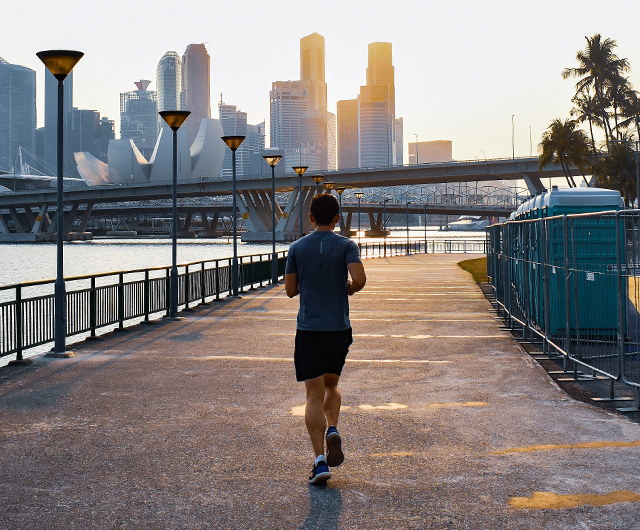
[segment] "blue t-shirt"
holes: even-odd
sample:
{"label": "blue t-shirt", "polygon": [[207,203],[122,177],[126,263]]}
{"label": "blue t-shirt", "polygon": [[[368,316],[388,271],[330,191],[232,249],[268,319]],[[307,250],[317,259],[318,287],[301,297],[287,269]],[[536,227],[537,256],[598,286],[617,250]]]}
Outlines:
{"label": "blue t-shirt", "polygon": [[290,245],[285,273],[297,275],[300,297],[300,306],[297,319],[297,329],[319,331],[342,331],[350,328],[347,285],[348,277],[348,265],[352,263],[361,263],[358,246],[351,240],[328,231],[315,231]]}

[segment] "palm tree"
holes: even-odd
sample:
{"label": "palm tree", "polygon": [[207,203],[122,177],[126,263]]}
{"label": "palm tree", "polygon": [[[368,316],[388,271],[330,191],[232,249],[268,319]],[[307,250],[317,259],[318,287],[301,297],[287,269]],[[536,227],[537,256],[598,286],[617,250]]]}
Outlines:
{"label": "palm tree", "polygon": [[636,185],[636,179],[635,156],[632,146],[635,142],[626,137],[612,143],[609,152],[594,165],[594,174],[596,177],[596,184],[601,187],[618,190],[624,198],[626,205],[631,206],[637,194]]}
{"label": "palm tree", "polygon": [[595,160],[598,160],[598,152],[596,148],[593,130],[593,124],[599,127],[603,127],[603,123],[601,117],[599,116],[600,110],[596,97],[588,95],[588,92],[581,91],[571,99],[574,105],[569,114],[576,117],[576,121],[581,124],[586,121],[589,123],[589,127],[592,149],[592,153]]}
{"label": "palm tree", "polygon": [[612,130],[604,104],[605,98],[605,90],[607,82],[618,77],[629,69],[629,63],[627,59],[619,59],[613,51],[617,46],[616,40],[602,38],[600,34],[595,34],[592,38],[586,37],[587,45],[586,49],[577,52],[576,57],[580,66],[576,68],[566,68],[562,73],[562,78],[576,77],[580,78],[576,86],[576,93],[588,92],[592,87],[600,105],[600,113],[604,127],[607,146],[612,135]]}
{"label": "palm tree", "polygon": [[570,166],[574,166],[579,168],[586,183],[585,170],[589,165],[589,140],[587,136],[581,129],[577,128],[577,121],[570,119],[563,121],[557,117],[551,123],[545,132],[539,145],[539,163],[541,169],[550,163],[560,163],[570,188],[577,186],[571,174]]}
{"label": "palm tree", "polygon": [[628,78],[620,76],[615,77],[607,80],[606,85],[606,96],[608,100],[613,108],[613,112],[616,134],[616,139],[622,139],[622,129],[619,122],[619,111],[623,108],[629,93],[633,90]]}
{"label": "palm tree", "polygon": [[621,112],[621,117],[624,118],[619,125],[626,128],[635,125],[637,137],[640,140],[640,93],[634,90],[629,90],[627,93],[625,98],[622,103]]}

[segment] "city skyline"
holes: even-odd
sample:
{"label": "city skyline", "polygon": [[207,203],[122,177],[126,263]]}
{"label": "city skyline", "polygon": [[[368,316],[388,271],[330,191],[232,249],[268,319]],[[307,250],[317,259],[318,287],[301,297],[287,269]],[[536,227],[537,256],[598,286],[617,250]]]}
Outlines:
{"label": "city skyline", "polygon": [[[640,89],[640,36],[633,24],[640,18],[640,5],[632,0],[617,2],[615,12],[589,0],[577,6],[543,0],[535,3],[497,1],[458,2],[453,5],[424,5],[419,2],[405,2],[393,12],[381,4],[355,1],[347,5],[329,0],[324,6],[281,1],[236,13],[225,8],[215,9],[200,0],[190,3],[203,15],[180,28],[164,11],[126,3],[128,16],[123,18],[117,14],[125,4],[116,0],[95,19],[70,0],[61,0],[60,7],[45,20],[31,19],[34,5],[12,4],[12,17],[30,22],[31,31],[23,32],[18,25],[11,25],[0,37],[0,55],[9,62],[34,69],[37,74],[38,126],[44,125],[44,69],[34,54],[39,50],[60,48],[79,49],[86,54],[74,71],[74,107],[96,110],[119,123],[119,94],[130,89],[132,81],[143,78],[155,80],[155,68],[166,50],[184,51],[190,43],[205,43],[211,58],[211,101],[217,101],[220,95],[246,113],[251,124],[269,118],[269,89],[274,81],[299,79],[299,45],[301,37],[317,32],[325,38],[328,111],[335,113],[337,101],[351,99],[366,82],[367,48],[371,42],[390,42],[393,46],[397,115],[404,118],[405,160],[409,141],[452,140],[454,159],[511,157],[511,119],[514,114],[515,156],[529,156],[531,132],[533,154],[543,132],[554,117],[568,118],[575,81],[561,79],[562,68],[576,66],[575,53],[585,46],[584,36],[599,33],[618,42],[617,54],[631,61],[630,81]],[[96,38],[96,25],[111,28],[109,42]],[[209,14],[215,14],[218,20],[233,19],[237,24],[214,24]],[[75,10],[74,23],[64,14]]]}

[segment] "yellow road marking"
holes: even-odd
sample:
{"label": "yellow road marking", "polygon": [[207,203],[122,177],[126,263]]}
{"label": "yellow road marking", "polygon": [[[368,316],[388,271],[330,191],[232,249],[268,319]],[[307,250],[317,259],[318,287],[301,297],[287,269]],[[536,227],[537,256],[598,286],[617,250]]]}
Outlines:
{"label": "yellow road marking", "polygon": [[602,506],[616,503],[631,502],[640,502],[640,494],[625,490],[621,490],[605,494],[593,494],[563,495],[547,492],[534,492],[531,497],[514,497],[509,500],[509,505],[515,509],[563,509],[586,505],[591,506]]}
{"label": "yellow road marking", "polygon": [[386,453],[376,453],[370,454],[367,456],[376,458],[381,457],[407,457],[414,456],[414,453],[410,452],[390,452]]}
{"label": "yellow road marking", "polygon": [[398,403],[391,402],[384,405],[380,405],[376,406],[365,404],[359,405],[358,408],[365,410],[399,410],[407,408],[407,405],[402,404]]}
{"label": "yellow road marking", "polygon": [[640,447],[640,439],[639,441],[621,442],[612,441],[588,442],[573,444],[555,444],[537,445],[512,448],[493,452],[490,454],[499,455],[514,453],[524,453],[549,450],[572,449],[589,449],[612,448]]}
{"label": "yellow road marking", "polygon": [[[386,404],[377,406],[366,404],[359,405],[357,408],[364,410],[401,410],[407,408],[407,405],[402,404],[398,403],[388,403]],[[306,405],[302,405],[291,407],[290,413],[294,416],[298,416],[303,417],[305,414]],[[343,411],[348,410],[352,408],[351,406],[341,406],[340,410]]]}
{"label": "yellow road marking", "polygon": [[437,408],[458,407],[484,407],[488,405],[488,402],[480,402],[470,401],[472,402],[450,403],[431,403],[427,405],[427,408]]}

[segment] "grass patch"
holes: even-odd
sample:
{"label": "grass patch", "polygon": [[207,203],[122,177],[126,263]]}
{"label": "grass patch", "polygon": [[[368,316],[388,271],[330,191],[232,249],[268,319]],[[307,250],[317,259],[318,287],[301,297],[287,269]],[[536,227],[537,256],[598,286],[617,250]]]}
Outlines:
{"label": "grass patch", "polygon": [[472,259],[459,262],[458,265],[464,270],[470,273],[475,281],[478,283],[484,283],[488,282],[487,271],[487,257]]}

